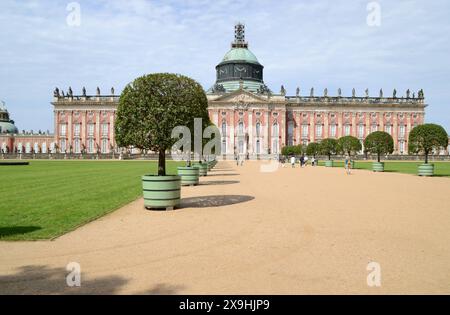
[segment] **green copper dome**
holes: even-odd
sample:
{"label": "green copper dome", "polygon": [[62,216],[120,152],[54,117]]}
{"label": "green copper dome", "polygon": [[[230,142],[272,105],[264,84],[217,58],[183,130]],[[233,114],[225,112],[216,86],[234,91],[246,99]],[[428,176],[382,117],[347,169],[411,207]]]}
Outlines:
{"label": "green copper dome", "polygon": [[237,61],[241,61],[250,63],[259,64],[259,63],[256,57],[249,49],[245,48],[232,48],[231,50],[227,52],[222,61],[223,62]]}
{"label": "green copper dome", "polygon": [[14,121],[10,120],[9,114],[7,110],[3,101],[1,101],[0,106],[0,134],[6,133],[13,134],[18,133],[18,128],[14,125]]}

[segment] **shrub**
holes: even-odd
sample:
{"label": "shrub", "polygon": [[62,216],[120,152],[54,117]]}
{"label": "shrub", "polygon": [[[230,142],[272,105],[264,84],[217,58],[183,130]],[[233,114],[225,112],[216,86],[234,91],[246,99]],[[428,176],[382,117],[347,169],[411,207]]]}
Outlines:
{"label": "shrub", "polygon": [[372,133],[367,136],[364,142],[365,149],[368,153],[377,154],[377,160],[379,163],[381,159],[381,155],[390,154],[393,152],[394,148],[393,138],[389,133],[381,131],[377,131]]}
{"label": "shrub", "polygon": [[428,162],[428,158],[429,154],[433,152],[433,150],[438,150],[444,148],[448,146],[448,137],[447,133],[443,127],[439,125],[435,124],[424,124],[413,128],[409,135],[409,141],[408,150],[410,154],[418,154],[423,153],[425,156],[425,164],[429,163]]}

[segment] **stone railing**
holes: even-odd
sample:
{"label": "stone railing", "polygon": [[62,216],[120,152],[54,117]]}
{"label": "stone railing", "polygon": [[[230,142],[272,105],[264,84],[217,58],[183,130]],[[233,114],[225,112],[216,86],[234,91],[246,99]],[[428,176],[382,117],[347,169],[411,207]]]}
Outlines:
{"label": "stone railing", "polygon": [[324,96],[317,97],[313,96],[311,97],[301,96],[287,96],[286,99],[291,103],[323,103],[338,104],[342,103],[369,104],[424,104],[424,98],[403,98],[405,97],[397,98],[363,97],[340,97],[332,96],[334,97]]}

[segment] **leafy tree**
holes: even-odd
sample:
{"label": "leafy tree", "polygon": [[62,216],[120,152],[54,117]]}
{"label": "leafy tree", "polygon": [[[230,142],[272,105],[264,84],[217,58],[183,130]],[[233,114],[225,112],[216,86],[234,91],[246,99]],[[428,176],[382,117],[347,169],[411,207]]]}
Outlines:
{"label": "leafy tree", "polygon": [[370,153],[377,154],[377,160],[379,163],[381,159],[381,155],[387,154],[391,154],[394,149],[394,144],[392,136],[389,133],[381,131],[377,131],[372,133],[367,136],[364,142],[365,150]]}
{"label": "leafy tree", "polygon": [[444,148],[448,146],[448,136],[445,130],[442,126],[435,124],[423,124],[425,125],[420,125],[412,129],[409,135],[409,143],[408,148],[410,154],[416,154],[423,153],[425,156],[425,164],[429,163],[428,162],[428,158],[429,154],[433,152],[433,150],[438,150]]}
{"label": "leafy tree", "polygon": [[362,150],[362,146],[360,141],[355,137],[351,136],[345,136],[338,139],[337,150],[337,152],[342,153],[348,154],[350,156]]}
{"label": "leafy tree", "polygon": [[328,160],[331,160],[331,155],[332,155],[336,154],[337,146],[337,140],[331,138],[327,138],[327,139],[322,140],[319,145],[319,149],[321,154],[328,156]]}
{"label": "leafy tree", "polygon": [[284,156],[296,155],[297,153],[296,146],[284,146],[281,151],[281,154]]}
{"label": "leafy tree", "polygon": [[314,157],[315,158],[318,153],[319,155],[320,151],[320,145],[318,143],[312,142],[310,143],[309,143],[306,149],[306,154]]}
{"label": "leafy tree", "polygon": [[294,154],[297,155],[303,155],[305,151],[305,146],[301,145],[303,144],[299,144],[295,146],[294,147]]}
{"label": "leafy tree", "polygon": [[171,137],[172,130],[177,126],[192,126],[194,118],[208,118],[207,105],[207,99],[202,87],[194,80],[182,75],[163,73],[157,73],[139,77],[125,87],[120,97],[117,112],[117,119],[115,127],[117,145],[124,147],[133,146],[142,150],[151,150],[159,153],[158,172],[159,177],[166,175],[166,151],[178,140]]}

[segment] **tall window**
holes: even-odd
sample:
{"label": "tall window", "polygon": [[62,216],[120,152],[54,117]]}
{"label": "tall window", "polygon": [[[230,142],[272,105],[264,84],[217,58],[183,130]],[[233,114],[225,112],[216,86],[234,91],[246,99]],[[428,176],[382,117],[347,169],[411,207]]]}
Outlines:
{"label": "tall window", "polygon": [[95,124],[92,123],[88,124],[88,136],[89,136],[93,137],[94,135],[94,125]]}
{"label": "tall window", "polygon": [[385,132],[389,133],[390,135],[392,131],[392,129],[391,125],[386,125],[385,128]]}
{"label": "tall window", "polygon": [[74,135],[75,137],[79,137],[80,135],[80,129],[81,131],[80,123],[79,125],[78,123],[74,125]]}
{"label": "tall window", "polygon": [[302,138],[307,138],[308,136],[308,125],[304,124],[303,126],[302,124]]}
{"label": "tall window", "polygon": [[358,134],[359,138],[363,138],[364,136],[364,125],[360,124],[358,128]]}
{"label": "tall window", "polygon": [[109,125],[107,123],[103,123],[102,126],[102,136],[107,136],[108,134],[108,129]]}
{"label": "tall window", "polygon": [[67,125],[65,124],[61,124],[60,127],[60,136],[65,137],[67,133]]}
{"label": "tall window", "polygon": [[278,138],[278,133],[279,135],[278,128],[278,124],[279,123],[275,122],[272,127],[272,137],[274,137]]}
{"label": "tall window", "polygon": [[272,146],[272,153],[274,154],[278,154],[278,139],[276,138],[277,139],[273,139]]}
{"label": "tall window", "polygon": [[406,131],[405,125],[400,125],[399,130],[399,135],[402,139],[405,135],[405,129]]}
{"label": "tall window", "polygon": [[321,138],[322,136],[323,126],[321,125],[316,125],[316,136],[317,138]]}
{"label": "tall window", "polygon": [[400,141],[399,144],[399,148],[400,154],[403,154],[405,150],[405,143],[404,141]]}
{"label": "tall window", "polygon": [[94,140],[91,138],[89,138],[88,141],[88,153],[94,153]]}
{"label": "tall window", "polygon": [[74,153],[77,154],[81,153],[80,145],[80,141],[79,138],[75,138],[74,141]]}
{"label": "tall window", "polygon": [[257,123],[256,124],[256,136],[259,137],[260,137],[260,131],[261,127],[260,129],[261,126],[259,122]]}
{"label": "tall window", "polygon": [[239,134],[242,135],[244,134],[244,126],[243,122],[239,122],[238,129]]}
{"label": "tall window", "polygon": [[260,154],[260,140],[257,140],[256,143],[256,153],[259,154]]}
{"label": "tall window", "polygon": [[65,139],[61,139],[60,142],[60,151],[61,153],[65,153],[66,151],[66,141]]}
{"label": "tall window", "polygon": [[292,146],[294,143],[294,123],[293,121],[289,121],[288,124],[288,145]]}
{"label": "tall window", "polygon": [[39,144],[38,143],[34,143],[34,151],[35,153],[39,153]]}
{"label": "tall window", "polygon": [[371,133],[378,131],[378,125],[374,124],[372,125],[371,126]]}
{"label": "tall window", "polygon": [[336,125],[334,124],[332,124],[330,128],[330,136],[332,137],[336,137]]}
{"label": "tall window", "polygon": [[22,153],[23,149],[23,145],[20,141],[17,146],[17,149],[18,153]]}
{"label": "tall window", "polygon": [[226,140],[224,140],[226,139],[222,140],[221,147],[221,154],[226,154]]}
{"label": "tall window", "polygon": [[349,136],[350,134],[350,125],[346,124],[344,127],[344,134],[345,136]]}
{"label": "tall window", "polygon": [[108,140],[109,139],[106,138],[102,139],[101,146],[101,152],[104,154],[108,153]]}
{"label": "tall window", "polygon": [[239,153],[242,154],[244,153],[244,143],[241,139],[239,142]]}
{"label": "tall window", "polygon": [[221,127],[222,131],[222,137],[226,137],[227,133],[227,128],[226,123],[224,120],[222,123],[222,129]]}
{"label": "tall window", "polygon": [[44,141],[44,143],[42,143],[42,153],[46,154],[47,152],[47,145]]}

